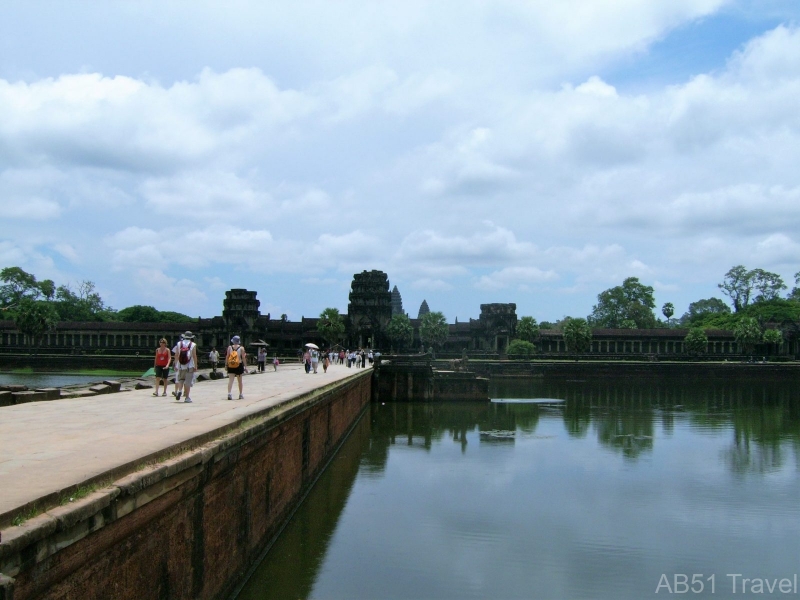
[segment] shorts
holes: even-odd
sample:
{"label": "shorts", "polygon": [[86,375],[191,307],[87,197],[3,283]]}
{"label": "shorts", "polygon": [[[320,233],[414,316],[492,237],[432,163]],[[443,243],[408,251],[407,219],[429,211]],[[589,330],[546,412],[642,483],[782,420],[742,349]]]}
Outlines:
{"label": "shorts", "polygon": [[234,368],[227,367],[227,371],[229,375],[242,375],[244,372],[244,364],[240,364],[238,367]]}
{"label": "shorts", "polygon": [[194,369],[190,368],[191,369],[178,369],[177,372],[176,381],[179,382],[190,385],[192,384]]}
{"label": "shorts", "polygon": [[158,379],[166,379],[169,375],[170,367],[168,366],[154,366],[155,377]]}

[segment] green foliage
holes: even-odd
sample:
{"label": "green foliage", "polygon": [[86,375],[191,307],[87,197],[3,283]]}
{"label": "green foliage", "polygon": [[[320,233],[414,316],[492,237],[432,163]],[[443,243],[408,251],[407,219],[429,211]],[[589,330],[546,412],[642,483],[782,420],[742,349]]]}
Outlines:
{"label": "green foliage", "polygon": [[624,319],[619,325],[620,328],[625,329],[638,329],[636,321],[630,319]]}
{"label": "green foliage", "polygon": [[159,311],[159,322],[171,323],[188,322],[192,322],[196,320],[188,315],[172,311]]}
{"label": "green foliage", "polygon": [[756,319],[752,317],[743,317],[736,326],[733,331],[737,342],[746,354],[753,351],[755,344],[762,340],[762,331]]}
{"label": "green foliage", "polygon": [[671,318],[674,314],[674,305],[670,302],[666,302],[662,307],[662,314],[666,317],[668,325]]}
{"label": "green foliage", "polygon": [[655,307],[654,292],[652,287],[641,284],[636,276],[625,279],[622,285],[606,290],[598,295],[598,302],[594,307],[589,319],[593,326],[607,328],[620,328],[624,320],[632,320],[636,322],[636,327],[642,329],[653,328],[656,323],[655,316],[652,311]]}
{"label": "green foliage", "polygon": [[439,310],[425,314],[422,318],[420,328],[420,336],[421,342],[427,346],[439,347],[446,341],[449,331],[445,316]]}
{"label": "green foliage", "polygon": [[567,317],[564,322],[562,332],[568,352],[584,352],[588,350],[590,346],[592,338],[592,331],[586,319]]}
{"label": "green foliage", "polygon": [[54,329],[58,319],[58,315],[50,302],[23,297],[18,301],[13,310],[13,319],[18,330],[24,334],[30,336],[37,347],[40,342],[42,335],[47,331]]}
{"label": "green foliage", "polygon": [[413,342],[413,337],[414,333],[412,324],[408,316],[402,313],[393,315],[387,326],[386,331],[388,337],[393,347],[400,350],[410,346]]}
{"label": "green foliage", "polygon": [[516,336],[521,340],[528,342],[534,342],[539,336],[539,326],[534,318],[530,316],[522,316],[517,324],[516,331]]}
{"label": "green foliage", "polygon": [[536,346],[531,342],[521,339],[514,339],[508,344],[507,353],[510,358],[517,358],[530,357],[536,353]]}
{"label": "green foliage", "polygon": [[35,300],[52,298],[54,291],[54,283],[50,280],[38,282],[35,276],[18,267],[8,267],[0,270],[0,280],[3,284],[0,288],[0,307],[9,308],[14,306],[24,299]]}
{"label": "green foliage", "polygon": [[60,321],[81,321],[88,322],[108,320],[110,310],[105,305],[100,295],[96,292],[94,283],[90,281],[83,281],[78,287],[77,293],[73,292],[70,287],[66,285],[60,286],[56,289],[54,306]]}
{"label": "green foliage", "polygon": [[701,326],[705,324],[705,319],[711,316],[731,313],[730,307],[718,298],[713,297],[711,298],[699,300],[690,304],[686,313],[681,317],[680,322],[684,325]]}
{"label": "green foliage", "polygon": [[763,342],[769,344],[773,344],[779,347],[783,344],[784,340],[783,333],[778,329],[768,329],[764,331],[762,338]]}
{"label": "green foliage", "polygon": [[744,312],[745,315],[756,319],[762,324],[769,322],[780,323],[795,322],[800,320],[800,303],[794,301],[778,298],[760,302],[750,305]]}
{"label": "green foliage", "polygon": [[345,327],[344,321],[338,309],[329,307],[323,310],[317,323],[317,330],[320,335],[329,345],[334,345],[344,337]]}
{"label": "green foliage", "polygon": [[555,328],[555,324],[551,322],[547,321],[542,321],[539,325],[540,332],[542,330],[551,330]]}
{"label": "green foliage", "polygon": [[143,323],[168,323],[191,322],[195,320],[191,317],[177,312],[169,311],[159,311],[152,306],[140,305],[134,305],[118,311],[115,316],[120,322]]}
{"label": "green foliage", "polygon": [[730,297],[735,312],[740,312],[749,306],[751,300],[758,302],[773,300],[779,297],[779,293],[786,288],[782,278],[777,274],[760,269],[747,270],[743,265],[738,265],[731,268],[725,275],[723,282],[717,285],[724,294]]}
{"label": "green foliage", "polygon": [[684,339],[684,346],[686,351],[691,354],[699,354],[707,352],[708,339],[704,330],[700,327],[692,327],[689,331]]}

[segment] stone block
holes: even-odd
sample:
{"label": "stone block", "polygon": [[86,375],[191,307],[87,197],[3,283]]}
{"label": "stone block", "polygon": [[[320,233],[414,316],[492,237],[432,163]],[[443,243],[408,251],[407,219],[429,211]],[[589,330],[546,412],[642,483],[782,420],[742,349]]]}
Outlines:
{"label": "stone block", "polygon": [[121,382],[113,380],[105,380],[104,379],[103,384],[110,386],[112,394],[120,391],[121,387]]}
{"label": "stone block", "polygon": [[78,389],[80,390],[62,391],[61,398],[78,398],[89,397],[97,395],[97,393],[88,389]]}
{"label": "stone block", "polygon": [[3,390],[13,392],[27,391],[28,388],[24,385],[2,385],[4,386],[0,386],[0,390]]}
{"label": "stone block", "polygon": [[111,386],[104,384],[98,384],[93,386],[88,389],[96,394],[106,394],[111,393]]}
{"label": "stone block", "polygon": [[12,392],[12,396],[15,404],[21,404],[30,402],[43,400],[46,399],[44,394],[36,391],[28,390],[29,391]]}
{"label": "stone block", "polygon": [[11,391],[4,390],[0,390],[0,407],[13,405],[13,397]]}
{"label": "stone block", "polygon": [[204,373],[201,373],[197,375],[197,381],[205,381],[210,379],[209,375]]}
{"label": "stone block", "polygon": [[139,390],[144,389],[151,389],[154,387],[152,384],[142,381],[138,381],[135,385],[135,389]]}
{"label": "stone block", "polygon": [[55,400],[60,398],[60,388],[42,388],[35,391],[45,394],[44,400]]}

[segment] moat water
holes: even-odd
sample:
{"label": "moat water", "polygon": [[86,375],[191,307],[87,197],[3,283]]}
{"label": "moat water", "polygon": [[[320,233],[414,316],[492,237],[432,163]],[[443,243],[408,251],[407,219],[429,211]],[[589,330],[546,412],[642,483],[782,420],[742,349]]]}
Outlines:
{"label": "moat water", "polygon": [[506,402],[459,404],[373,404],[243,589],[238,599],[307,598],[330,599],[442,599],[489,598],[601,599],[677,597],[731,598],[800,595],[796,580],[800,573],[800,386],[765,382],[605,382],[528,380],[493,383],[493,396]]}

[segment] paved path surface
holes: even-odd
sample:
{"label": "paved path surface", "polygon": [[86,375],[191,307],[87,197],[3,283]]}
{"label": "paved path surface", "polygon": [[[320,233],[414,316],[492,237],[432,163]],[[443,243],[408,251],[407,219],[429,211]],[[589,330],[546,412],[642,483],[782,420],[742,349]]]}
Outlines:
{"label": "paved path surface", "polygon": [[[36,402],[0,408],[0,515],[33,501],[98,476],[111,470],[221,427],[330,383],[352,377],[364,370],[333,364],[326,373],[306,374],[300,364],[287,364],[273,371],[270,364],[266,373],[244,375],[244,400],[227,401],[227,379],[199,382],[191,390],[192,403],[176,402],[171,393],[166,397],[154,397],[151,389],[140,390],[76,399]],[[234,399],[239,395],[234,381]]]}

